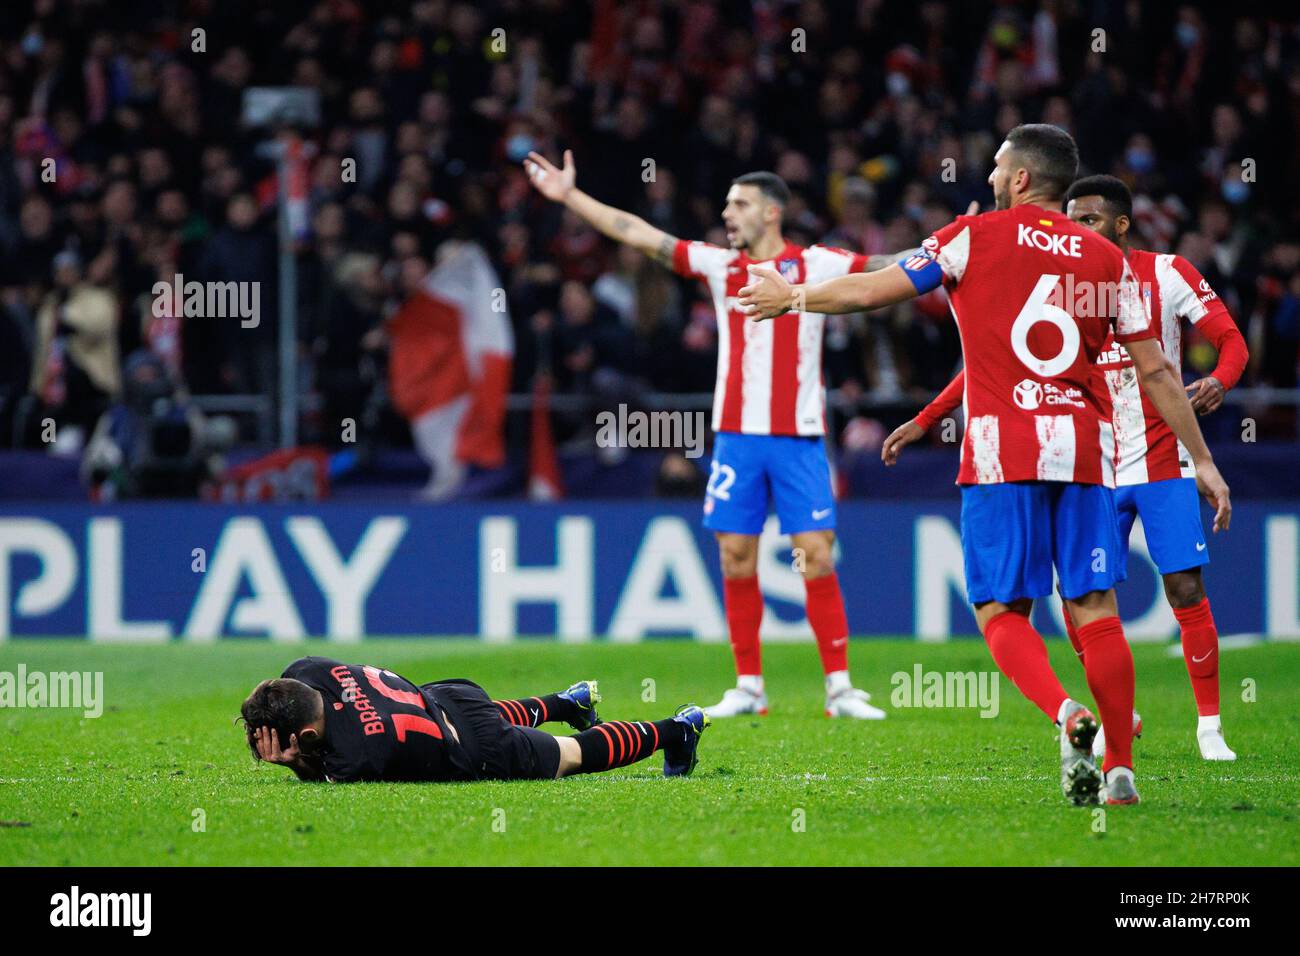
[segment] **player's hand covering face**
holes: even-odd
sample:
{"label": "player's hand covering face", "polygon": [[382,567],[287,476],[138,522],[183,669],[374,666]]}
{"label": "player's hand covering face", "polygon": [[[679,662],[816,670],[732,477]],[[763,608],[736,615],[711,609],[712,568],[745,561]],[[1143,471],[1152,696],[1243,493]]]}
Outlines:
{"label": "player's hand covering face", "polygon": [[254,732],[258,755],[260,759],[275,764],[292,765],[302,756],[296,735],[290,735],[288,746],[282,749],[276,729],[264,726],[257,728]]}
{"label": "player's hand covering face", "polygon": [[757,320],[769,319],[792,311],[794,294],[793,286],[771,267],[749,266],[749,272],[751,283],[739,290],[738,297],[743,312],[750,318]]}

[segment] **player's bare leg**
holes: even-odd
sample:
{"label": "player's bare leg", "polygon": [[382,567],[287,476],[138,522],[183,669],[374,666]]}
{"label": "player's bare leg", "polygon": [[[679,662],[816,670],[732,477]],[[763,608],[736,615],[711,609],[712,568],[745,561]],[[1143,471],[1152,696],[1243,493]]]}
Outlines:
{"label": "player's bare leg", "polygon": [[1103,768],[1106,784],[1106,802],[1110,804],[1138,803],[1138,797],[1133,778],[1132,742],[1133,734],[1134,667],[1131,650],[1124,635],[1114,588],[1103,591],[1093,591],[1064,602],[1077,630],[1087,680],[1097,705],[1102,722],[1109,730],[1106,738]]}
{"label": "player's bare leg", "polygon": [[710,717],[728,717],[743,714],[766,714],[768,708],[761,668],[761,651],[759,633],[763,612],[763,601],[757,577],[758,536],[718,531],[717,538],[723,577],[724,603],[737,676],[737,686],[726,691],[720,701],[707,709]]}
{"label": "player's bare leg", "polygon": [[572,737],[558,737],[557,742],[560,749],[560,758],[556,775],[557,779],[577,772],[581,765],[581,749],[576,739]]}
{"label": "player's bare leg", "polygon": [[1008,604],[996,601],[983,602],[975,606],[977,623],[1001,672],[1032,702],[1060,727],[1061,786],[1066,796],[1076,804],[1096,803],[1102,781],[1100,773],[1092,760],[1090,749],[1098,724],[1088,709],[1068,695],[1051,667],[1045,643],[1028,619],[1033,606],[1031,599],[1019,599]]}
{"label": "player's bare leg", "polygon": [[825,712],[827,716],[877,720],[886,718],[885,712],[869,703],[870,694],[852,686],[848,669],[847,654],[849,632],[843,599],[834,564],[834,532],[828,528],[795,533],[791,536],[797,567],[801,568],[805,580],[807,617],[814,632],[825,676]]}
{"label": "player's bare leg", "polygon": [[1237,755],[1228,747],[1224,738],[1219,711],[1219,665],[1218,634],[1204,587],[1201,571],[1198,567],[1164,575],[1163,580],[1166,596],[1179,624],[1183,653],[1198,711],[1197,741],[1202,757],[1207,760],[1233,761]]}

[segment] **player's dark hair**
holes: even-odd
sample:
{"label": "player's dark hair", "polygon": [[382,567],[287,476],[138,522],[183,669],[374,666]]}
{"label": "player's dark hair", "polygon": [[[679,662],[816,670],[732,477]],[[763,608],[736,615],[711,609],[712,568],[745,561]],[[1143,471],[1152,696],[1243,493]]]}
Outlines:
{"label": "player's dark hair", "polygon": [[278,678],[263,681],[256,686],[241,706],[241,716],[244,721],[247,743],[254,756],[258,757],[255,732],[262,727],[272,728],[276,732],[281,748],[289,747],[289,738],[317,719],[322,708],[319,694],[305,683],[291,678]]}
{"label": "player's dark hair", "polygon": [[1105,202],[1114,216],[1122,215],[1132,219],[1133,213],[1133,198],[1130,188],[1121,180],[1111,175],[1093,175],[1078,179],[1070,187],[1065,196],[1065,203],[1083,196],[1100,196]]}
{"label": "player's dark hair", "polygon": [[783,179],[774,173],[766,171],[756,171],[744,174],[734,179],[731,185],[751,185],[757,187],[761,193],[784,209],[789,204],[791,197],[789,188]]}
{"label": "player's dark hair", "polygon": [[1006,139],[1030,171],[1033,181],[1055,196],[1063,195],[1077,176],[1079,160],[1077,145],[1070,134],[1061,128],[1048,124],[1023,124],[1014,128],[1007,134]]}

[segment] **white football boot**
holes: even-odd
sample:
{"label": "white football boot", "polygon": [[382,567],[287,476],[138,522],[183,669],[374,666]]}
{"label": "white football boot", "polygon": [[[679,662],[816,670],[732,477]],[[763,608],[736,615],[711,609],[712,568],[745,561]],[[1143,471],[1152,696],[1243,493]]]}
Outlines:
{"label": "white football boot", "polygon": [[[1098,730],[1092,746],[1092,753],[1095,761],[1103,761],[1105,754],[1105,730],[1103,724]],[[1140,738],[1143,730],[1142,720],[1139,714],[1134,710],[1133,717],[1133,738]]]}
{"label": "white football boot", "polygon": [[827,675],[825,682],[825,716],[830,717],[846,717],[864,720],[881,720],[886,718],[886,712],[870,704],[870,694],[851,685],[847,671],[838,671]]}
{"label": "white football boot", "polygon": [[1116,766],[1105,774],[1105,804],[1110,805],[1134,805],[1139,803],[1139,797],[1135,784],[1133,771],[1128,767]]}
{"label": "white football boot", "polygon": [[826,717],[847,717],[865,720],[882,720],[886,718],[886,712],[868,703],[871,694],[860,689],[851,687],[826,697],[825,706]]}
{"label": "white football boot", "polygon": [[1061,762],[1061,784],[1064,795],[1075,805],[1097,805],[1104,778],[1092,759],[1092,744],[1098,729],[1098,722],[1091,712],[1082,704],[1067,698],[1062,704],[1058,713],[1060,758]]}
{"label": "white football boot", "polygon": [[1202,758],[1206,760],[1219,761],[1235,761],[1237,755],[1226,745],[1221,725],[1220,717],[1216,715],[1200,717],[1198,721],[1197,740]]}
{"label": "white football boot", "polygon": [[768,713],[768,702],[766,697],[762,678],[745,675],[738,679],[737,686],[727,690],[720,701],[704,710],[710,718],[723,718],[749,714],[764,716]]}

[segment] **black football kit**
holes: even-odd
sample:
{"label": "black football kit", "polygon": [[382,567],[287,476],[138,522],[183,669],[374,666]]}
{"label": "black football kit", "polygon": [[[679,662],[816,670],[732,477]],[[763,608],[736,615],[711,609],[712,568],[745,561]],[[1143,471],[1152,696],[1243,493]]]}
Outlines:
{"label": "black football kit", "polygon": [[442,782],[488,779],[545,779],[555,777],[559,766],[559,745],[550,734],[506,721],[500,708],[478,684],[464,680],[439,681],[418,686],[391,671],[367,665],[352,665],[321,657],[305,657],[288,666],[281,677],[296,679],[320,692],[324,700],[325,735],[322,748],[311,756],[320,759],[327,779],[336,782],[375,781],[409,781]]}

